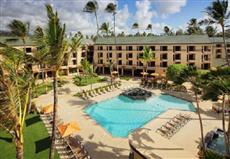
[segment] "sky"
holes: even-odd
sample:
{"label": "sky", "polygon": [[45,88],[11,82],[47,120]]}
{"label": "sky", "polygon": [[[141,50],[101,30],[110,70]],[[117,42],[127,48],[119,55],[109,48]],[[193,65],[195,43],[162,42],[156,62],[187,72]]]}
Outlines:
{"label": "sky", "polygon": [[[139,31],[144,32],[148,24],[152,24],[153,27],[152,32],[156,34],[162,33],[164,26],[168,26],[175,31],[178,29],[186,29],[189,19],[193,18],[202,19],[206,17],[204,10],[214,0],[97,0],[99,7],[98,13],[99,25],[100,25],[104,22],[109,22],[111,29],[113,25],[113,20],[112,15],[105,12],[104,10],[109,2],[116,3],[118,7],[116,17],[116,32],[119,33],[123,31],[127,34],[137,32],[131,29],[133,23],[137,22],[140,27]],[[61,20],[61,22],[66,24],[67,34],[80,31],[84,34],[96,34],[96,26],[95,15],[83,12],[83,9],[88,0],[0,0],[0,30],[8,30],[7,26],[11,20],[16,19],[30,23],[31,33],[35,27],[39,25],[46,28],[47,18],[45,4],[49,3],[57,10]],[[229,9],[230,11],[230,4]]]}

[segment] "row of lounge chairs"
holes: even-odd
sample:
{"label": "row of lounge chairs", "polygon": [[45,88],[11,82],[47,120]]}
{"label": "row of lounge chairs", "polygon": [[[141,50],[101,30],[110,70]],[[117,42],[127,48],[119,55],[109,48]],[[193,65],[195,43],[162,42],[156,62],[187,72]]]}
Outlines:
{"label": "row of lounge chairs", "polygon": [[84,90],[80,93],[78,95],[82,98],[86,100],[99,95],[105,94],[105,93],[113,91],[115,89],[119,89],[121,85],[121,82],[117,82],[112,84],[104,86],[103,86],[90,90]]}
{"label": "row of lounge chairs", "polygon": [[167,122],[159,128],[156,131],[156,132],[165,137],[169,139],[176,133],[180,130],[180,128],[184,126],[187,122],[191,120],[191,117],[188,115],[183,114],[179,114],[175,116],[171,119],[171,120]]}
{"label": "row of lounge chairs", "polygon": [[[57,128],[55,129],[56,135],[55,146],[58,153],[61,159],[92,159],[90,155],[88,153],[81,142],[77,137],[71,139],[71,140],[68,138],[63,138],[59,132]],[[47,128],[49,136],[53,135],[52,134],[52,124],[53,118],[51,114],[40,114],[40,117],[44,123],[46,128]],[[61,120],[57,120],[57,125],[61,124],[62,122]],[[72,142],[78,143],[78,145],[72,145]]]}

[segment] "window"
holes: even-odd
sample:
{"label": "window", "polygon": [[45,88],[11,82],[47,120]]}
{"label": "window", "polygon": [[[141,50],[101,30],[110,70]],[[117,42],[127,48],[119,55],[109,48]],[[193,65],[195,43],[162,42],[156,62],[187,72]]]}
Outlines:
{"label": "window", "polygon": [[117,46],[116,49],[120,51],[122,50],[122,46]]}
{"label": "window", "polygon": [[126,50],[131,51],[133,50],[133,47],[132,46],[128,46],[127,45]]}
{"label": "window", "polygon": [[142,58],[143,57],[143,53],[139,53],[138,56],[138,58]]}
{"label": "window", "polygon": [[155,46],[150,46],[151,50],[154,51],[155,51]]}
{"label": "window", "polygon": [[167,54],[161,54],[161,60],[167,60]]}
{"label": "window", "polygon": [[122,53],[118,53],[117,56],[117,58],[122,58]]}
{"label": "window", "polygon": [[26,53],[31,53],[32,52],[32,48],[26,48]]}
{"label": "window", "polygon": [[132,58],[132,53],[128,53],[127,55],[126,53],[126,58],[129,59],[127,58]]}
{"label": "window", "polygon": [[111,51],[112,50],[112,46],[108,46],[107,49]]}
{"label": "window", "polygon": [[162,67],[167,67],[167,62],[161,62],[160,65]]}
{"label": "window", "polygon": [[73,53],[73,58],[76,58],[77,54],[75,53]]}
{"label": "window", "polygon": [[223,46],[220,44],[216,44],[217,49],[218,48]]}
{"label": "window", "polygon": [[206,70],[210,68],[210,64],[208,63],[202,65],[202,69],[206,69]]}
{"label": "window", "polygon": [[195,63],[190,63],[187,65],[191,66],[195,66]]}
{"label": "window", "polygon": [[204,61],[209,61],[209,56],[208,55],[204,55],[203,58]]}
{"label": "window", "polygon": [[174,51],[181,51],[181,46],[174,46]]}
{"label": "window", "polygon": [[188,56],[188,60],[195,60],[195,54],[191,54]]}
{"label": "window", "polygon": [[98,53],[98,58],[102,58],[103,57],[103,53]]}
{"label": "window", "polygon": [[209,46],[203,46],[203,51],[206,51],[204,52],[209,51],[210,51]]}
{"label": "window", "polygon": [[98,46],[98,50],[103,50],[103,46]]}
{"label": "window", "polygon": [[188,51],[195,51],[195,46],[188,46]]}
{"label": "window", "polygon": [[75,60],[73,60],[73,65],[76,65],[77,63],[77,61]]}
{"label": "window", "polygon": [[216,52],[217,53],[221,53],[223,51],[221,49],[217,49]]}
{"label": "window", "polygon": [[181,60],[181,54],[175,54],[174,59],[175,60]]}
{"label": "window", "polygon": [[122,65],[122,60],[119,60],[118,63],[118,65]]}
{"label": "window", "polygon": [[139,66],[143,66],[143,63],[140,61],[138,61],[137,65]]}
{"label": "window", "polygon": [[133,61],[128,61],[128,65],[133,65]]}
{"label": "window", "polygon": [[217,55],[216,56],[217,59],[221,58],[221,54],[219,54]]}
{"label": "window", "polygon": [[227,49],[227,53],[230,53],[230,49]]}
{"label": "window", "polygon": [[138,46],[137,49],[138,51],[142,51],[143,50],[143,46]]}
{"label": "window", "polygon": [[161,46],[160,49],[160,51],[167,51],[168,49],[168,47],[166,46]]}
{"label": "window", "polygon": [[109,53],[109,58],[112,58],[112,53]]}
{"label": "window", "polygon": [[149,62],[148,65],[150,67],[155,67],[155,62],[153,61],[151,62]]}
{"label": "window", "polygon": [[80,56],[85,57],[85,52],[82,52],[82,55]]}
{"label": "window", "polygon": [[103,60],[101,59],[102,60],[98,60],[98,64],[103,64]]}
{"label": "window", "polygon": [[230,47],[230,44],[227,44],[227,47]]}

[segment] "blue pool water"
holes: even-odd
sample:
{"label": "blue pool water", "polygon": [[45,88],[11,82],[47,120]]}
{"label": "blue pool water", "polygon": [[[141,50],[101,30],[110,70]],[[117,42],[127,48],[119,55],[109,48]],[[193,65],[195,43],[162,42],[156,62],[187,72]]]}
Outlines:
{"label": "blue pool water", "polygon": [[91,105],[86,108],[85,112],[93,118],[99,124],[109,132],[114,137],[127,137],[129,133],[133,130],[142,126],[163,112],[170,108],[191,111],[196,111],[192,103],[183,100],[167,95],[154,96],[145,101],[143,100],[134,100],[124,96],[120,95],[110,99],[97,103]]}

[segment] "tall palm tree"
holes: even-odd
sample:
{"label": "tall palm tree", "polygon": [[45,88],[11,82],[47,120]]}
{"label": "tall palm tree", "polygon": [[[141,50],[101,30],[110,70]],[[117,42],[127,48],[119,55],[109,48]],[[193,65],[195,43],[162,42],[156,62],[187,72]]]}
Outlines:
{"label": "tall palm tree", "polygon": [[170,30],[168,26],[164,26],[164,31],[167,36],[168,34],[169,36]]}
{"label": "tall palm tree", "polygon": [[225,58],[228,66],[230,66],[230,62],[227,51],[225,35],[225,30],[226,24],[227,24],[230,17],[230,12],[228,10],[228,0],[214,0],[210,6],[206,8],[206,13],[208,14],[209,18],[207,21],[210,23],[214,23],[220,25],[222,29],[222,34],[224,46],[225,53],[226,57]]}
{"label": "tall palm tree", "polygon": [[[146,68],[146,73],[148,69],[148,62],[149,62],[155,59],[155,54],[151,49],[150,47],[144,47],[143,52],[143,54],[141,58],[140,56],[140,61],[143,63]],[[143,72],[145,72],[144,67],[143,68]]]}
{"label": "tall palm tree", "polygon": [[191,18],[188,23],[187,33],[190,35],[195,34],[203,34],[203,31],[200,26],[201,26],[200,22],[199,24],[196,18]]}
{"label": "tall palm tree", "polygon": [[110,28],[109,23],[104,22],[104,24],[103,22],[99,30],[101,30],[102,33],[105,33],[107,37],[108,37],[111,32]]}
{"label": "tall palm tree", "polygon": [[92,14],[93,13],[95,15],[97,27],[97,37],[99,34],[98,35],[99,29],[99,25],[98,20],[97,13],[99,6],[98,8],[98,4],[96,0],[92,0],[94,1],[88,1],[85,6],[83,10],[85,12],[91,13]]}
{"label": "tall palm tree", "polygon": [[[135,29],[139,30],[139,25],[137,22],[133,23],[132,28],[133,29]],[[138,30],[138,32],[139,32],[139,31]]]}
{"label": "tall palm tree", "polygon": [[54,95],[53,112],[52,133],[51,141],[51,145],[49,155],[49,159],[53,159],[54,157],[55,140],[56,136],[55,132],[56,128],[56,117],[58,101],[58,97],[57,90],[58,88],[57,83],[57,79],[58,71],[63,63],[64,58],[66,54],[65,52],[67,44],[65,40],[64,41],[65,35],[65,24],[63,25],[62,26],[58,16],[58,13],[53,11],[53,8],[48,4],[47,3],[46,7],[48,19],[48,22],[44,38],[46,40],[48,48],[48,53],[47,57],[48,63],[51,66],[53,75],[53,85]]}
{"label": "tall palm tree", "polygon": [[148,24],[147,28],[146,29],[146,30],[150,30],[152,34],[152,24]]}
{"label": "tall palm tree", "polygon": [[22,40],[24,48],[24,52],[26,51],[25,48],[25,41],[28,36],[29,32],[29,27],[30,27],[29,23],[23,23],[22,21],[14,19],[14,20],[9,23],[11,24],[8,24],[8,26],[11,31],[13,35],[18,36]]}
{"label": "tall palm tree", "polygon": [[195,67],[191,66],[189,67],[188,68],[183,70],[180,74],[180,78],[181,78],[186,81],[190,82],[192,85],[192,91],[193,91],[195,95],[195,99],[197,108],[197,112],[199,119],[201,134],[202,151],[202,154],[200,154],[204,157],[206,153],[206,149],[204,141],[204,137],[203,124],[201,115],[200,110],[200,103],[198,98],[198,94],[200,91],[201,87],[202,83],[201,85],[201,80],[198,75],[198,73]]}
{"label": "tall palm tree", "polygon": [[116,13],[117,7],[117,5],[113,3],[110,3],[106,6],[105,11],[107,11],[105,12],[112,13],[113,17],[114,25],[114,29],[113,27],[114,31],[114,36],[115,44],[116,46],[116,34],[115,30],[116,26],[116,15],[117,11]]}
{"label": "tall palm tree", "polygon": [[31,87],[32,76],[31,72],[27,70],[27,68],[23,66],[26,60],[25,54],[21,51],[7,46],[3,46],[5,47],[1,52],[2,57],[0,63],[0,127],[9,133],[12,137],[16,147],[16,159],[24,159],[24,135],[23,131],[26,114],[27,113],[29,94]]}
{"label": "tall palm tree", "polygon": [[216,28],[215,28],[212,26],[208,25],[205,29],[206,34],[210,37],[213,37],[216,33]]}

